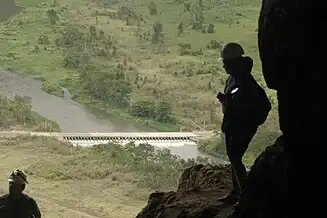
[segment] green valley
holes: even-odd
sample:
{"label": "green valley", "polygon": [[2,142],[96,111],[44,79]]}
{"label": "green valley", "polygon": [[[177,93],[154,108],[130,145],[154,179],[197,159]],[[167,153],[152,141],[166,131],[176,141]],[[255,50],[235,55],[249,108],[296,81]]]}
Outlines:
{"label": "green valley", "polygon": [[[164,0],[152,1],[144,0],[134,1],[96,0],[92,1],[80,0],[17,0],[16,4],[22,8],[22,12],[0,24],[0,67],[9,69],[36,76],[43,81],[43,90],[62,97],[62,87],[68,88],[74,100],[112,115],[163,131],[219,130],[222,116],[220,106],[215,97],[217,92],[223,88],[226,76],[218,59],[219,47],[230,40],[243,44],[247,55],[251,56],[255,62],[253,73],[260,84],[265,86],[258,57],[257,40],[257,19],[260,1],[240,0],[231,1],[221,0]],[[274,139],[278,125],[275,107],[266,123],[262,126],[254,139],[247,158],[251,160]],[[208,153],[215,154],[222,150],[225,144],[218,138],[202,143],[201,148]],[[273,104],[277,103],[275,93],[266,89]]]}

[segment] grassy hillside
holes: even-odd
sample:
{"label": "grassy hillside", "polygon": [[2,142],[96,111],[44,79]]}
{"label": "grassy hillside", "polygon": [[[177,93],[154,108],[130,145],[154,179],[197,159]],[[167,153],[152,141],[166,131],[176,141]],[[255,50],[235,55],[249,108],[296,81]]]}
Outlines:
{"label": "grassy hillside", "polygon": [[[22,13],[0,25],[0,66],[17,69],[22,72],[41,76],[44,80],[44,89],[52,94],[62,95],[61,87],[67,87],[75,100],[126,119],[166,131],[178,129],[184,131],[188,131],[219,128],[222,117],[220,107],[215,98],[217,92],[223,88],[226,77],[218,60],[218,53],[220,45],[229,41],[237,41],[243,45],[247,54],[255,60],[255,67],[253,73],[258,81],[264,86],[264,81],[261,75],[258,57],[256,29],[260,0],[238,0],[234,1],[218,0],[158,0],[154,1],[144,0],[134,1],[96,0],[92,1],[80,0],[16,0],[17,4],[25,8]],[[276,112],[273,111],[270,120],[260,131],[260,137],[265,138],[277,129]],[[276,103],[274,93],[268,90],[272,103]],[[203,150],[210,150],[208,146]]]}
{"label": "grassy hillside", "polygon": [[150,146],[143,146],[137,148],[131,145],[124,148],[115,145],[81,149],[61,143],[52,138],[32,137],[23,137],[19,138],[9,139],[0,138],[0,148],[2,152],[0,160],[0,170],[1,174],[0,181],[3,193],[7,191],[7,176],[14,168],[23,168],[28,174],[29,183],[26,192],[35,198],[40,207],[44,217],[51,218],[65,217],[98,218],[96,217],[123,218],[134,217],[145,205],[149,192],[156,189],[165,190],[176,188],[179,176],[183,168],[195,163],[182,161],[178,161],[172,156],[164,151],[159,154],[155,155]]}
{"label": "grassy hillside", "polygon": [[17,96],[13,99],[9,99],[5,97],[0,96],[0,130],[12,130],[10,129],[19,130],[41,131],[50,132],[56,132],[60,131],[58,124],[41,116],[37,113],[31,110],[30,98],[26,97]]}

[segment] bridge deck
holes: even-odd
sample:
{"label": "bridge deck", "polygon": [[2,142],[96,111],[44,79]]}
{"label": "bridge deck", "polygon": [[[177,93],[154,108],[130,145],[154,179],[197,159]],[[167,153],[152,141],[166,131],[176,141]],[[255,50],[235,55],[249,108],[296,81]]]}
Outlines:
{"label": "bridge deck", "polygon": [[191,139],[207,137],[213,136],[215,134],[212,132],[141,132],[127,133],[123,132],[119,133],[118,132],[112,133],[72,133],[50,132],[35,132],[17,131],[7,132],[0,132],[0,137],[13,137],[21,135],[44,136],[56,137],[62,139],[67,140],[71,140],[83,138],[86,140],[93,138],[97,138],[101,137],[109,139],[118,140],[129,139],[140,140],[144,139],[147,140],[152,139],[156,140],[173,139]]}

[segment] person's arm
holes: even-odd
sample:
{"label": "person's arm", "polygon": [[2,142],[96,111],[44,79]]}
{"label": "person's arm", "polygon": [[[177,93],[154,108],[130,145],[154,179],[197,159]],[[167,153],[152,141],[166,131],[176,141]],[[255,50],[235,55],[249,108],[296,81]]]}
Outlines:
{"label": "person's arm", "polygon": [[8,197],[7,195],[3,195],[1,196],[0,197],[0,217],[6,217],[7,209],[6,205],[9,203]]}
{"label": "person's arm", "polygon": [[0,195],[0,207],[3,207],[7,202],[7,200],[6,195],[2,195],[1,197]]}
{"label": "person's arm", "polygon": [[31,201],[31,206],[32,214],[34,218],[41,218],[41,213],[37,204],[35,200],[33,198]]}

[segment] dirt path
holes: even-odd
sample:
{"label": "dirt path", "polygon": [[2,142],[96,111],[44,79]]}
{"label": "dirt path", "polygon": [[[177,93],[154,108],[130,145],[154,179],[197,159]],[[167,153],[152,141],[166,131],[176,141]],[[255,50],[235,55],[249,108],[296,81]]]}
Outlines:
{"label": "dirt path", "polygon": [[92,215],[83,211],[78,210],[69,206],[67,206],[67,204],[54,199],[47,196],[42,196],[42,197],[39,195],[37,196],[39,201],[44,204],[46,203],[47,204],[56,205],[55,207],[66,212],[67,213],[68,211],[68,213],[73,215],[74,213],[74,217],[87,218],[102,218],[104,217]]}

